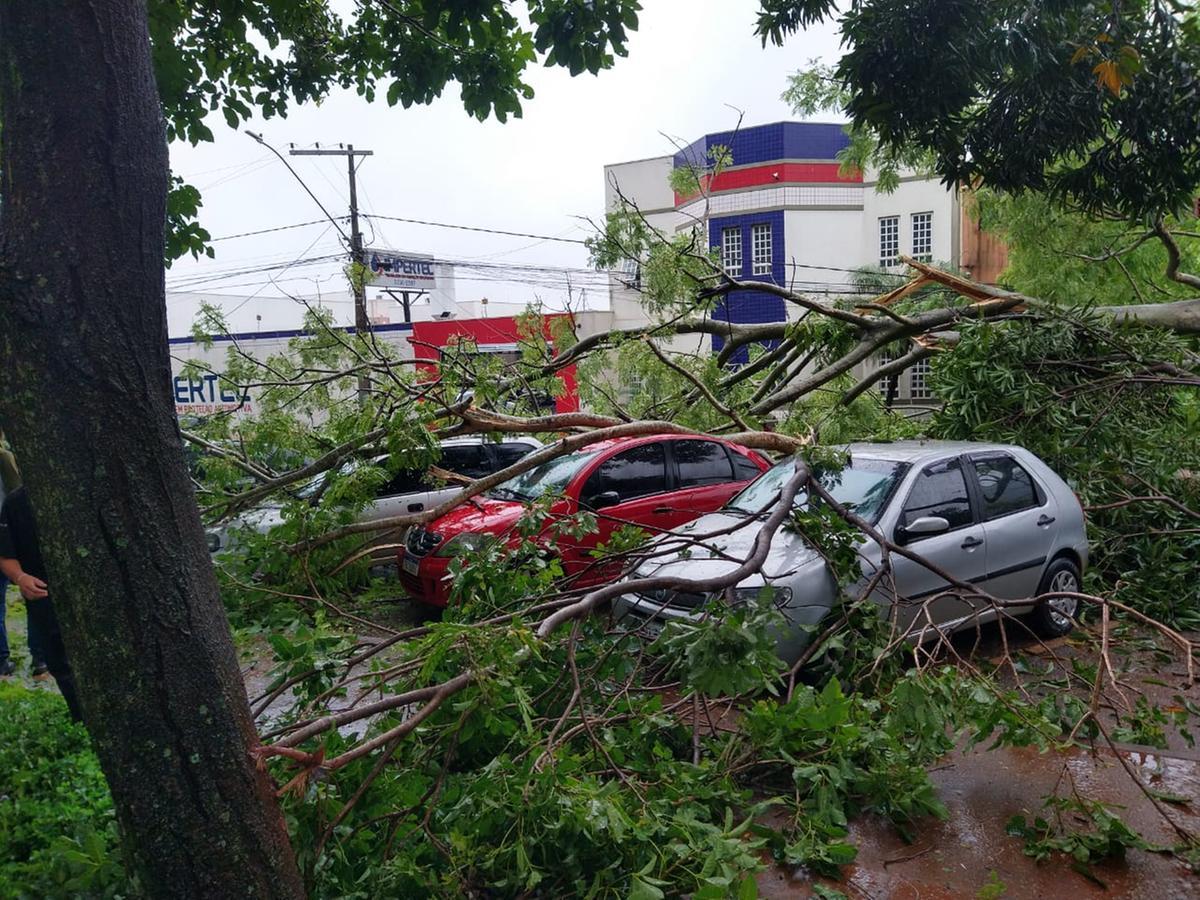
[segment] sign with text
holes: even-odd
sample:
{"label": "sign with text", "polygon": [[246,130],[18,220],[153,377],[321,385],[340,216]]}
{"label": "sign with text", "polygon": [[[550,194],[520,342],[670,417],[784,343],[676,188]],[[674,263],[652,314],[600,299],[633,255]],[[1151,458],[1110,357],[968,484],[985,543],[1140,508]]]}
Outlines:
{"label": "sign with text", "polygon": [[377,287],[413,291],[434,291],[437,286],[433,256],[399,254],[387,251],[367,250],[366,262],[373,276],[370,284]]}
{"label": "sign with text", "polygon": [[248,393],[240,392],[227,383],[223,383],[216,374],[207,374],[197,379],[191,379],[181,376],[174,377],[173,382],[176,411],[177,415],[205,415],[217,413],[248,413],[253,411],[253,404]]}

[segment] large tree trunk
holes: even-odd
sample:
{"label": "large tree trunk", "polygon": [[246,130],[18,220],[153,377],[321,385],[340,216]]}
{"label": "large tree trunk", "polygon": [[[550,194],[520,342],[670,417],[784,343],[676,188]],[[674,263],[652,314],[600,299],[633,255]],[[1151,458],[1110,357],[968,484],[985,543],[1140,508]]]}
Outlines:
{"label": "large tree trunk", "polygon": [[151,896],[290,898],[304,894],[271,783],[249,756],[256,737],[185,464],[170,390],[163,261],[168,155],[152,69],[145,5],[135,0],[4,0],[0,5],[0,108],[3,162],[0,255],[0,412],[13,441],[41,527],[51,591],[76,673],[85,716],[113,794],[132,867]]}

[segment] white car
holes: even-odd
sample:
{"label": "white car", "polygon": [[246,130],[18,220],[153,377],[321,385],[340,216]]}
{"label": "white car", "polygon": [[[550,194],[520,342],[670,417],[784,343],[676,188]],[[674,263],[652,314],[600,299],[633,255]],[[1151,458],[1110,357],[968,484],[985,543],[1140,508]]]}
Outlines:
{"label": "white car", "polygon": [[[523,436],[508,437],[497,443],[473,436],[442,441],[439,467],[472,479],[481,478],[507,467],[543,445],[535,438]],[[452,484],[440,485],[424,470],[402,469],[378,489],[376,498],[363,509],[358,521],[369,522],[401,515],[423,512],[455,496],[462,489]],[[282,522],[282,507],[276,503],[248,511],[227,522],[206,531],[210,553],[226,552],[235,544],[235,531],[247,527],[264,534]],[[318,476],[297,493],[302,498],[316,493],[323,482],[323,476]],[[380,552],[379,561],[394,562],[394,552]],[[377,464],[386,461],[386,455],[374,459]]]}

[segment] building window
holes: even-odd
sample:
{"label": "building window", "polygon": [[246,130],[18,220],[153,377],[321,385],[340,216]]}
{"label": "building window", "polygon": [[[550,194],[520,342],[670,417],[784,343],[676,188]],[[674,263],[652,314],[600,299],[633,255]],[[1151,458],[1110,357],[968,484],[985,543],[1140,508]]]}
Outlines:
{"label": "building window", "polygon": [[640,261],[628,257],[624,257],[619,265],[618,270],[621,274],[621,280],[625,287],[635,290],[640,290],[642,278],[641,267]]}
{"label": "building window", "polygon": [[916,401],[933,399],[934,395],[928,384],[927,378],[931,370],[930,365],[930,359],[926,357],[914,363],[910,370],[910,385],[909,400]]}
{"label": "building window", "polygon": [[772,230],[770,224],[756,224],[751,227],[752,249],[752,275],[770,275],[772,271]]}
{"label": "building window", "polygon": [[912,255],[915,260],[926,262],[932,262],[932,212],[913,213],[911,217],[912,229]]}
{"label": "building window", "polygon": [[881,267],[889,267],[897,265],[899,261],[899,216],[889,216],[879,218],[879,239],[880,243],[879,262]]}
{"label": "building window", "polygon": [[[894,400],[898,398],[898,393],[895,393],[898,383],[898,378],[896,374],[883,376],[877,383],[882,398],[886,401],[890,398]],[[878,360],[879,369],[898,359],[894,354],[886,350],[879,355]]]}
{"label": "building window", "polygon": [[740,276],[742,271],[742,236],[740,228],[736,227],[722,228],[721,241],[722,265],[726,273],[735,277]]}

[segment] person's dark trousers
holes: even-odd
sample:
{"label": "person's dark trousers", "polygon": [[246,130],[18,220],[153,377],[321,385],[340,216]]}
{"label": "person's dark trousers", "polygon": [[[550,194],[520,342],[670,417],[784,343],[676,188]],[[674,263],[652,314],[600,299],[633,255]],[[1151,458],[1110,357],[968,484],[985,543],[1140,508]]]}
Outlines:
{"label": "person's dark trousers", "polygon": [[50,598],[26,600],[31,637],[36,627],[44,656],[43,660],[54,678],[74,720],[81,721],[80,708],[73,675],[62,640],[59,624]]}
{"label": "person's dark trousers", "polygon": [[7,610],[6,599],[8,584],[6,577],[0,576],[0,668],[10,658],[10,650],[6,628],[6,613]]}
{"label": "person's dark trousers", "polygon": [[47,663],[45,644],[46,640],[43,631],[43,627],[39,618],[34,614],[33,606],[40,601],[26,601],[27,617],[27,640],[31,661],[31,666],[35,668],[40,664]]}

